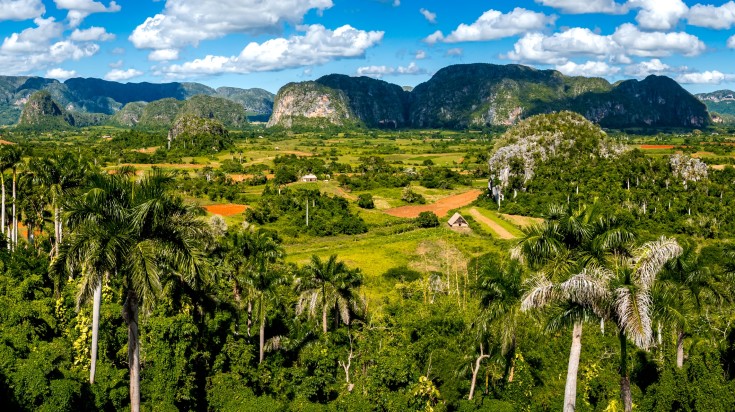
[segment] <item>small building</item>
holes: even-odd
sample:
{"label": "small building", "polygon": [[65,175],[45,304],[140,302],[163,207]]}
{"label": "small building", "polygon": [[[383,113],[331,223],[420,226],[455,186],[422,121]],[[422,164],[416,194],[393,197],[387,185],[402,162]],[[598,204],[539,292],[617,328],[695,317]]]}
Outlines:
{"label": "small building", "polygon": [[448,221],[448,225],[451,227],[469,227],[468,223],[459,213],[455,213]]}
{"label": "small building", "polygon": [[301,180],[303,182],[317,182],[317,176],[316,176],[313,174],[308,174],[304,176],[303,176]]}

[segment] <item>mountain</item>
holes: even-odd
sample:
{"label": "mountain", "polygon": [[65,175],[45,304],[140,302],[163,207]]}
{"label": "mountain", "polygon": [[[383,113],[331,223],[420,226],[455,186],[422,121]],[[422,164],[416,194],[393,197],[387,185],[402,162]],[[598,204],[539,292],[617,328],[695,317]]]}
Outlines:
{"label": "mountain", "polygon": [[708,109],[713,115],[714,122],[735,123],[735,92],[728,90],[720,90],[709,93],[705,93],[697,94],[696,97],[706,105]]}
{"label": "mountain", "polygon": [[249,113],[262,116],[271,114],[274,95],[262,89],[241,89],[232,87],[216,89],[197,83],[121,83],[91,78],[77,78],[69,79],[62,83],[56,80],[38,77],[18,76],[0,76],[0,124],[13,124],[18,121],[22,108],[30,95],[37,91],[44,90],[62,107],[68,112],[87,113],[99,113],[109,115],[114,115],[128,104],[142,102],[147,103],[167,98],[183,101],[198,95],[203,95],[227,99],[239,104]]}
{"label": "mountain", "polygon": [[45,91],[38,91],[29,96],[24,106],[18,125],[18,127],[26,129],[43,130],[58,130],[68,129],[73,125],[73,121],[66,111],[55,102],[49,92]]}
{"label": "mountain", "polygon": [[204,118],[189,114],[185,114],[177,119],[169,131],[167,139],[167,146],[169,149],[173,147],[179,147],[193,149],[203,149],[219,151],[232,143],[228,131],[220,121],[212,118]]}
{"label": "mountain", "polygon": [[[334,75],[325,76],[313,82],[291,83],[280,90],[274,104],[274,113],[268,125],[299,126],[298,119],[308,119],[311,124],[320,120],[332,125],[357,124],[373,127],[456,128],[502,125],[509,126],[531,115],[567,110],[579,113],[603,127],[619,128],[640,127],[702,127],[708,125],[711,120],[705,106],[670,78],[659,76],[650,76],[642,81],[629,80],[612,84],[601,78],[570,77],[553,70],[539,70],[519,65],[465,64],[449,66],[438,71],[430,80],[417,86],[410,92],[395,85],[369,78]],[[338,96],[347,108],[339,112],[334,104]]]}
{"label": "mountain", "polygon": [[111,117],[109,123],[124,127],[132,127],[137,126],[151,129],[170,128],[178,118],[188,115],[201,118],[216,119],[228,128],[242,128],[248,124],[246,111],[242,105],[224,98],[205,95],[194,96],[184,101],[173,98],[165,98],[148,103],[144,102],[133,102],[129,103]]}

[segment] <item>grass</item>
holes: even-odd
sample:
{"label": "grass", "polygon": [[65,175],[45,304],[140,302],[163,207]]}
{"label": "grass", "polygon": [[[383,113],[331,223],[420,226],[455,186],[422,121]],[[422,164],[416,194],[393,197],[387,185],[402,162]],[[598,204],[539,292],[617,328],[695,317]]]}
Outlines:
{"label": "grass", "polygon": [[[511,223],[500,216],[497,212],[486,209],[479,207],[474,207],[479,213],[488,218],[502,227],[516,237],[520,237],[523,236],[523,232],[516,226]],[[469,214],[469,208],[465,208],[459,213],[464,213]]]}

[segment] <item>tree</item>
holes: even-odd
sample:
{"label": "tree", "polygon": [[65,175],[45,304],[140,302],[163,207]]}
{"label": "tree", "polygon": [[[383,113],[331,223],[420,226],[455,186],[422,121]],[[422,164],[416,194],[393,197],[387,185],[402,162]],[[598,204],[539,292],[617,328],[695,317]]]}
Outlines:
{"label": "tree", "polygon": [[139,181],[132,181],[123,174],[97,176],[91,189],[71,203],[66,219],[76,228],[70,240],[60,247],[58,255],[52,262],[53,272],[58,274],[81,268],[86,269],[82,278],[78,301],[83,302],[96,294],[103,279],[103,271],[110,271],[120,277],[120,282],[124,289],[124,301],[122,315],[128,330],[128,359],[130,371],[130,393],[131,411],[140,411],[140,375],[139,314],[141,309],[149,310],[160,294],[162,281],[167,277],[177,277],[186,282],[194,282],[203,270],[203,245],[209,231],[205,222],[196,218],[201,211],[196,207],[185,205],[181,199],[170,195],[166,189],[172,179],[171,175],[156,169]]}
{"label": "tree", "polygon": [[7,235],[9,245],[12,249],[17,241],[17,213],[16,197],[17,169],[19,164],[22,163],[22,150],[16,145],[2,145],[2,149],[0,149],[0,183],[2,186],[2,216],[2,230],[5,234],[6,216],[5,200],[6,201],[4,173],[8,168],[12,169],[13,180],[12,181],[12,187],[13,205],[12,220],[10,225],[10,229]]}
{"label": "tree", "polygon": [[[517,348],[518,325],[523,315],[520,309],[520,303],[523,295],[524,271],[522,266],[517,260],[511,260],[505,263],[501,263],[496,260],[492,260],[483,266],[478,274],[478,280],[475,288],[479,298],[479,314],[473,324],[479,336],[489,336],[493,330],[498,332],[501,344],[501,352],[506,358],[505,376],[508,382],[512,382],[514,378],[515,353]],[[470,392],[470,399],[473,394],[477,375],[476,370],[481,362],[486,357],[481,344],[481,349],[473,375]]]}
{"label": "tree", "polygon": [[317,310],[321,308],[322,318],[322,330],[325,335],[328,331],[328,315],[330,310],[335,309],[335,327],[339,318],[345,325],[350,325],[350,314],[362,312],[363,302],[357,292],[362,283],[362,277],[359,271],[349,269],[345,263],[337,260],[337,255],[331,255],[326,261],[322,261],[318,256],[313,255],[310,263],[304,267],[304,277],[298,280],[297,289],[300,293],[295,313],[299,315],[307,311],[310,317],[315,316]]}
{"label": "tree", "polygon": [[52,256],[57,255],[62,239],[63,233],[61,216],[62,202],[67,194],[73,190],[81,186],[88,170],[87,165],[75,158],[72,154],[66,152],[62,154],[56,153],[49,157],[41,159],[36,158],[31,165],[31,169],[35,174],[34,181],[49,193],[53,210],[54,220],[54,246],[52,252]]}
{"label": "tree", "polygon": [[594,206],[583,206],[577,209],[551,206],[547,220],[526,230],[525,235],[514,250],[515,254],[527,262],[537,273],[528,293],[523,297],[522,310],[536,309],[555,305],[560,307],[547,329],[552,330],[572,325],[572,337],[565,389],[564,412],[575,411],[577,379],[582,343],[583,322],[597,317],[588,302],[592,297],[599,296],[605,288],[597,282],[580,282],[580,279],[595,279],[590,277],[581,278],[574,273],[578,271],[586,272],[605,265],[611,258],[627,254],[627,247],[635,235],[623,227],[615,217],[603,214]]}
{"label": "tree", "polygon": [[418,216],[415,221],[416,225],[421,228],[430,228],[439,226],[439,222],[438,218],[436,214],[430,211],[423,211],[425,212],[420,212]]}

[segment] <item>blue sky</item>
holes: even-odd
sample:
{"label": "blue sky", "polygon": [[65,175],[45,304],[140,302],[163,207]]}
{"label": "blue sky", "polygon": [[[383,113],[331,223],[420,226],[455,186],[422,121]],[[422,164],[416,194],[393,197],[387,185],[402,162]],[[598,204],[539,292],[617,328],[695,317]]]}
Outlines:
{"label": "blue sky", "polygon": [[501,64],[518,63],[544,69],[555,69],[569,75],[601,76],[613,81],[656,74],[669,75],[694,92],[735,87],[735,1],[629,0],[528,0],[515,2],[482,0],[133,0],[0,0],[0,74],[46,76],[63,80],[70,77],[96,77],[125,82],[197,81],[212,86],[259,87],[275,92],[286,82],[309,80],[330,73],[370,76],[410,87],[427,80],[434,72],[450,64],[480,62]]}

